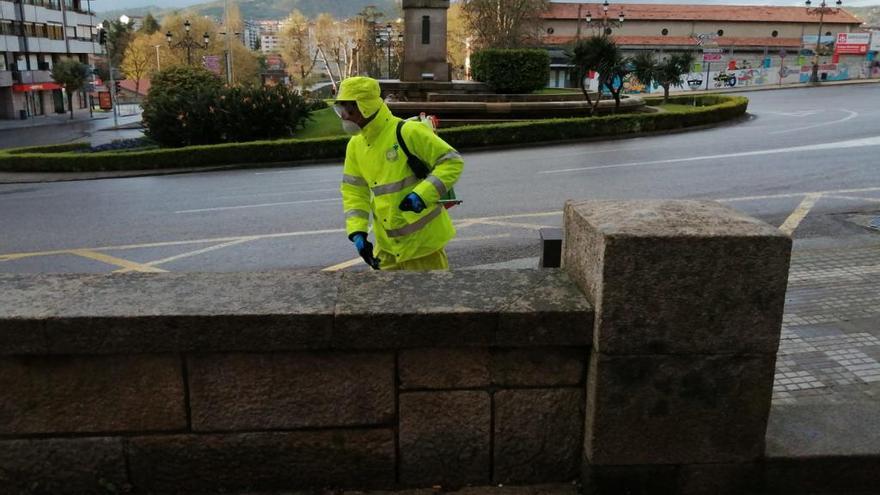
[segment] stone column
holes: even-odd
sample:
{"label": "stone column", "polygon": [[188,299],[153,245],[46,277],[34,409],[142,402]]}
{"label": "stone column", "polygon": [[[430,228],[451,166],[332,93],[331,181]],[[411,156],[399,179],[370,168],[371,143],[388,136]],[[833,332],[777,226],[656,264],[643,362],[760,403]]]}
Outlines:
{"label": "stone column", "polygon": [[714,483],[738,468],[749,465],[763,456],[765,432],[770,405],[776,353],[779,341],[792,240],[775,228],[717,203],[698,201],[570,201],[565,205],[563,266],[595,306],[594,333],[587,382],[587,406],[584,447],[585,480],[595,493],[625,489],[652,493],[681,491],[693,482],[682,478],[685,473],[696,473]]}
{"label": "stone column", "polygon": [[402,0],[405,26],[403,65],[401,77],[401,81],[419,81],[426,80],[446,82],[450,81],[451,77],[447,60],[447,11],[450,4],[450,0]]}

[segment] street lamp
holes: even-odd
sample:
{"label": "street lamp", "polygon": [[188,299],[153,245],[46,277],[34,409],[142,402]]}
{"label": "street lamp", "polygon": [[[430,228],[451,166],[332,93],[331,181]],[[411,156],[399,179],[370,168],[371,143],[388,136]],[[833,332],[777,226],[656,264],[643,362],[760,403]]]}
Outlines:
{"label": "street lamp", "polygon": [[156,50],[157,71],[161,71],[160,60],[160,50],[161,44],[158,44],[153,46]]}
{"label": "street lamp", "polygon": [[384,44],[387,50],[387,56],[388,78],[391,79],[391,52],[392,44],[395,43],[395,37],[398,46],[403,42],[404,37],[403,33],[398,30],[395,36],[394,28],[390,22],[382,29],[377,29],[375,41],[377,46],[381,46]]}
{"label": "street lamp", "polygon": [[812,70],[810,82],[816,84],[820,83],[818,74],[819,66],[819,51],[821,44],[822,31],[825,14],[835,14],[839,12],[842,5],[842,0],[836,0],[836,7],[829,7],[825,0],[822,0],[818,7],[811,7],[812,3],[811,0],[806,0],[805,4],[807,8],[807,13],[811,15],[819,15],[819,27],[816,45],[812,62]]}
{"label": "street lamp", "polygon": [[589,9],[584,17],[587,27],[598,28],[602,27],[602,33],[605,35],[610,35],[612,31],[611,26],[618,28],[622,27],[625,20],[625,14],[623,10],[619,12],[617,21],[608,18],[608,11],[610,7],[608,0],[605,0],[602,6],[602,17],[599,19],[594,19]]}
{"label": "street lamp", "polygon": [[187,64],[192,66],[192,58],[191,53],[193,49],[207,49],[209,41],[209,35],[206,31],[203,36],[203,44],[197,43],[192,37],[190,33],[191,29],[191,24],[189,20],[185,20],[184,25],[185,31],[183,40],[173,44],[173,33],[169,30],[166,34],[166,40],[170,48],[185,48],[187,55]]}

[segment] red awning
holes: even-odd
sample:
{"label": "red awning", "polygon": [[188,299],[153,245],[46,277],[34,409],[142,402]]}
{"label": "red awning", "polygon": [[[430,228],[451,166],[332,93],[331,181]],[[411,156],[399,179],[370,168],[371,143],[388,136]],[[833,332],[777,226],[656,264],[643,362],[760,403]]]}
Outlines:
{"label": "red awning", "polygon": [[38,91],[51,90],[58,90],[63,88],[58,83],[52,82],[48,82],[46,83],[22,84],[13,84],[13,91],[18,92]]}

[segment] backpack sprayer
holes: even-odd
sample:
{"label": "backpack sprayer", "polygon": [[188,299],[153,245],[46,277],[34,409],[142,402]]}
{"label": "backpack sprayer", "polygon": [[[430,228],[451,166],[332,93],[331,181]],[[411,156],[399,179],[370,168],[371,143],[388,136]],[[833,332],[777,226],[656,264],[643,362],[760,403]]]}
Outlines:
{"label": "backpack sprayer", "polygon": [[[402,137],[402,128],[405,122],[417,122],[428,127],[431,131],[436,133],[436,128],[439,127],[439,119],[432,115],[428,116],[422,111],[419,116],[412,117],[408,119],[399,121],[397,125],[396,132],[397,140],[402,150],[407,157],[407,162],[416,177],[420,179],[425,179],[430,173],[429,167],[419,158],[410,152]],[[454,188],[450,187],[449,189],[438,201],[444,208],[449,209],[457,205],[462,204],[462,200],[457,199],[455,193]]]}

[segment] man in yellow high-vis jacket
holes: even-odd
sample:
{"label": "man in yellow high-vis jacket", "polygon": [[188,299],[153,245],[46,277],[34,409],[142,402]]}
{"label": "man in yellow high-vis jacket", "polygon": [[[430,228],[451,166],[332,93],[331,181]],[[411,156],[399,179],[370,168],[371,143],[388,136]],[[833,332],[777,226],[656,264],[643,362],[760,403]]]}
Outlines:
{"label": "man in yellow high-vis jacket", "polygon": [[[408,150],[428,166],[430,173],[425,179],[418,179],[407,162],[407,157],[397,138],[397,124],[401,119],[394,117],[381,98],[378,81],[364,77],[352,77],[341,82],[334,106],[345,130],[353,136],[348,143],[341,187],[347,234],[364,260],[376,270],[448,270],[448,263],[444,247],[456,233],[446,209],[438,201],[457,181],[463,169],[463,159],[453,148],[422,123],[410,122],[401,127],[401,135]],[[376,249],[367,239],[371,213],[376,243]]]}

